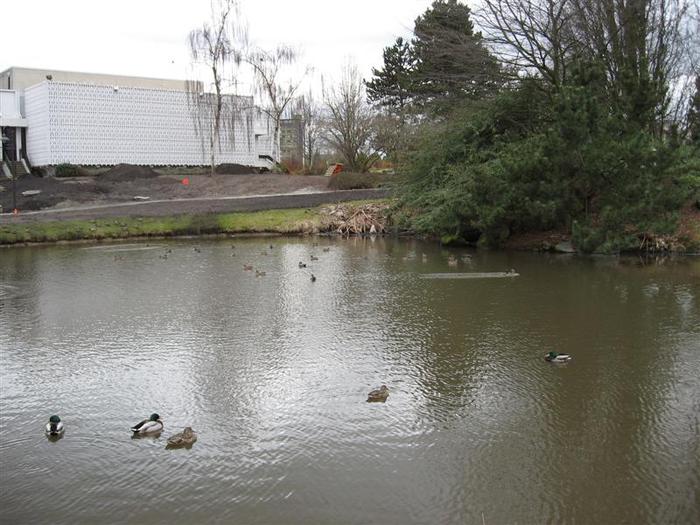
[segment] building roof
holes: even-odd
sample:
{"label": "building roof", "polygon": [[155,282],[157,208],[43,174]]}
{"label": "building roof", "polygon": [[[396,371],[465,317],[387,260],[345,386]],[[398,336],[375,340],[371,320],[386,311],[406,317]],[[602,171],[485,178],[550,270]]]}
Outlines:
{"label": "building roof", "polygon": [[117,85],[127,87],[156,88],[174,90],[184,90],[186,81],[182,80],[111,74],[70,71],[55,69],[28,68],[13,66],[0,72],[0,88],[22,91],[27,87],[48,79],[67,82],[78,82],[101,85]]}

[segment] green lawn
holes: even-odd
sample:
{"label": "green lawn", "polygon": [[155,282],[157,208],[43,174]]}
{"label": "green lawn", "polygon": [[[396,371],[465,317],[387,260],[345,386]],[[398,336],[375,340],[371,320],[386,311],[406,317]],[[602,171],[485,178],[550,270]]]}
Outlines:
{"label": "green lawn", "polygon": [[42,222],[12,225],[0,225],[0,244],[9,244],[33,242],[49,242],[79,240],[96,240],[135,237],[162,236],[172,236],[227,233],[262,233],[266,232],[285,234],[314,232],[321,223],[320,211],[317,207],[310,209],[293,209],[215,214],[185,215],[166,217],[128,217],[112,219]]}

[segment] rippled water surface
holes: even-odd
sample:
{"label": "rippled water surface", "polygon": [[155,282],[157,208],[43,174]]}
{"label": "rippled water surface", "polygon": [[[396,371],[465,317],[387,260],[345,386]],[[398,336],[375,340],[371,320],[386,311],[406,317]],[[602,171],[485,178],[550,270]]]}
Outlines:
{"label": "rippled water surface", "polygon": [[[448,266],[449,251],[410,240],[246,239],[0,249],[0,523],[237,523],[254,524],[641,523],[699,523],[700,514],[700,259],[692,258],[646,263],[636,260],[480,252],[452,251],[460,265]],[[160,413],[166,428],[159,437],[132,439],[128,428],[153,412]],[[423,279],[425,273],[505,272],[513,267],[519,277],[478,279]],[[190,450],[165,450],[166,438],[189,424],[200,438]],[[43,426],[55,412],[66,424],[65,437],[52,443],[43,435]],[[571,353],[574,361],[561,367],[543,362],[549,349]],[[367,392],[384,383],[391,389],[387,403],[366,403]],[[245,263],[265,272],[264,277],[243,269]]]}

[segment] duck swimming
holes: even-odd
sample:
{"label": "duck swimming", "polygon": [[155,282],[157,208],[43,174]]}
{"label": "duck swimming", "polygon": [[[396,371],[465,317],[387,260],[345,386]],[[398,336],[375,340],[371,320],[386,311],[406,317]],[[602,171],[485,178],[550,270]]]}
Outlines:
{"label": "duck swimming", "polygon": [[368,395],[367,402],[385,402],[388,397],[389,393],[388,387],[386,385],[382,385],[382,386],[378,388],[371,391]]}
{"label": "duck swimming", "polygon": [[136,434],[147,434],[159,432],[163,430],[163,424],[160,417],[157,413],[152,413],[150,418],[142,421],[135,425],[130,430]]}
{"label": "duck swimming", "polygon": [[59,416],[57,415],[51,415],[45,429],[46,434],[50,436],[60,436],[64,431],[64,425]]}
{"label": "duck swimming", "polygon": [[174,435],[168,438],[166,448],[191,447],[193,443],[197,441],[197,436],[191,427],[186,427],[182,432]]}
{"label": "duck swimming", "polygon": [[571,355],[567,354],[550,351],[550,352],[545,355],[545,360],[549,362],[558,363],[564,363],[569,361],[572,359]]}

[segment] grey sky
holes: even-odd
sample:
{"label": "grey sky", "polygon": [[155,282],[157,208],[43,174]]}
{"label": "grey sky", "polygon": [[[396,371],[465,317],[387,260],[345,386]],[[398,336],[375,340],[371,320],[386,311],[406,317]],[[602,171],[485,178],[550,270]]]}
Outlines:
{"label": "grey sky", "polygon": [[[115,1],[93,0],[23,0],[16,2],[2,2],[0,9],[0,70],[13,66],[34,67],[169,78],[185,78],[190,76],[190,62],[187,45],[187,33],[210,17],[210,0],[123,0]],[[343,63],[351,58],[367,77],[372,67],[380,66],[383,47],[390,45],[397,36],[408,36],[414,20],[431,4],[430,0],[242,0],[242,11],[248,23],[251,41],[260,45],[270,47],[282,42],[301,47],[303,52],[302,62],[314,68],[313,82],[318,83],[319,76],[336,77]]]}

